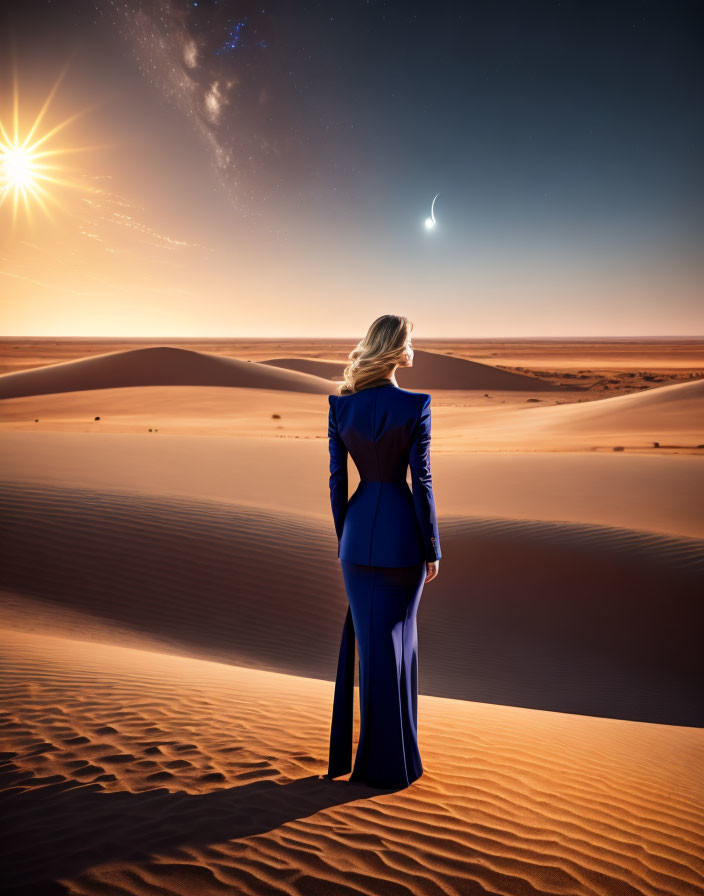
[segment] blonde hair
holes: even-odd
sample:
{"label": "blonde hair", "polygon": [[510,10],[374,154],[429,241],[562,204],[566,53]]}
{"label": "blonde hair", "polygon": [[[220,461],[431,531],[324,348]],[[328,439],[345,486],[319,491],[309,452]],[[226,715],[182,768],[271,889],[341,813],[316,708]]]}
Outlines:
{"label": "blonde hair", "polygon": [[344,369],[344,379],[338,387],[338,394],[351,394],[387,378],[395,366],[408,358],[405,346],[413,328],[412,322],[404,316],[384,315],[373,321],[366,334],[349,354],[350,364]]}

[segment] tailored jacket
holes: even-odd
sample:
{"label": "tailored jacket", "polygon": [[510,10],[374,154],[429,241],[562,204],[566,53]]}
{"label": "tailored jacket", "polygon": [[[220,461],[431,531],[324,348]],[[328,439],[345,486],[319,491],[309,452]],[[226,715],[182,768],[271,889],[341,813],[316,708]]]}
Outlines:
{"label": "tailored jacket", "polygon": [[[431,415],[431,395],[402,389],[389,381],[345,395],[329,395],[329,416],[328,427],[330,466],[329,484],[332,513],[338,540],[338,557],[355,564],[394,567],[407,566],[442,558],[430,466]],[[352,457],[360,476],[360,484],[348,500],[348,453]],[[410,465],[412,492],[406,477]]]}

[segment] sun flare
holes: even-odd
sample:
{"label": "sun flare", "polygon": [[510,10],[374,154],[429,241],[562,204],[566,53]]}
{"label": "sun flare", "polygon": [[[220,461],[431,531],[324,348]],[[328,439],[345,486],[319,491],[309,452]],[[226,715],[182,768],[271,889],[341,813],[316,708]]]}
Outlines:
{"label": "sun flare", "polygon": [[40,127],[60,82],[60,76],[25,135],[20,133],[19,97],[15,78],[12,126],[0,120],[0,207],[11,197],[14,223],[19,208],[23,208],[29,219],[33,204],[37,205],[49,216],[47,204],[61,205],[52,193],[51,186],[79,187],[79,181],[70,179],[67,168],[57,163],[57,156],[78,152],[83,148],[52,147],[51,142],[55,136],[82,113],[75,114],[42,133]]}
{"label": "sun flare", "polygon": [[32,188],[35,176],[35,164],[32,154],[22,147],[12,146],[14,147],[3,147],[2,163],[3,179],[13,188],[17,189]]}

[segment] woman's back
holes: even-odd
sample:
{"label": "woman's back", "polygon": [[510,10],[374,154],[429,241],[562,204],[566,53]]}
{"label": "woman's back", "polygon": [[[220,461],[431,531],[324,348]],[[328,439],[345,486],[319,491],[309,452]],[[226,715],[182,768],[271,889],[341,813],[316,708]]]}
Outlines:
{"label": "woman's back", "polygon": [[[404,390],[389,382],[345,395],[329,396],[330,491],[333,515],[338,536],[338,557],[356,564],[398,567],[439,559],[441,555],[430,467],[431,395]],[[352,457],[360,475],[360,483],[348,502],[347,454]],[[410,465],[413,492],[407,484],[407,472]]]}

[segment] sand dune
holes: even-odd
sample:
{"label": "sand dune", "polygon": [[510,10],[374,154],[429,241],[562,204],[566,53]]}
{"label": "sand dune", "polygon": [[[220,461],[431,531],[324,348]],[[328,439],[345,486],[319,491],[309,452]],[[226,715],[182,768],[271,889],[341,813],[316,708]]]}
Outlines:
{"label": "sand dune", "polygon": [[[620,445],[641,450],[653,448],[654,443],[693,450],[704,443],[704,379],[651,388],[639,393],[564,404],[541,404],[536,395],[526,399],[526,391],[488,392],[433,392],[433,453],[438,454],[463,454],[479,451],[583,451]],[[136,386],[7,398],[0,404],[1,425],[9,429],[54,429],[68,431],[146,432],[152,426],[165,433],[221,434],[241,438],[288,438],[325,439],[327,435],[327,405],[324,395],[334,390],[332,382],[295,372],[278,371],[265,365],[247,364],[248,369],[274,371],[274,376],[307,377],[315,386],[314,394],[278,389],[271,383],[252,388],[241,385],[236,389],[213,386]]]}
{"label": "sand dune", "polygon": [[[216,429],[212,435],[148,433],[142,419],[142,433],[94,431],[88,439],[82,432],[4,432],[0,442],[0,466],[6,480],[137,493],[231,502],[274,512],[294,512],[316,517],[332,531],[327,474],[327,438],[229,438]],[[463,446],[454,445],[446,452],[433,450],[434,489],[441,516],[452,515],[569,522],[648,531],[660,534],[704,538],[704,518],[701,496],[704,492],[704,464],[694,454],[626,453],[603,452],[546,453],[478,452],[458,453]],[[240,427],[243,413],[235,401],[231,413]],[[350,493],[357,487],[358,475],[350,464]],[[319,409],[309,411],[320,429]]]}
{"label": "sand dune", "polygon": [[[556,385],[539,377],[506,371],[493,366],[446,354],[419,350],[415,350],[412,368],[398,368],[397,381],[405,388],[419,391],[432,389],[447,390],[483,390],[487,389],[541,392],[582,391],[579,387]],[[332,362],[304,358],[277,358],[262,362],[284,369],[296,371],[341,381],[346,363]]]}
{"label": "sand dune", "polygon": [[649,449],[655,443],[693,448],[704,443],[704,379],[658,387],[639,393],[605,398],[592,401],[547,406],[527,405],[520,409],[495,407],[489,414],[483,410],[435,412],[434,420],[445,420],[445,437],[459,437],[463,432],[476,448],[496,450],[511,445],[516,450],[543,450],[558,451],[624,445]]}
{"label": "sand dune", "polygon": [[611,397],[585,403],[558,406],[551,411],[556,425],[575,428],[593,426],[596,422],[601,426],[608,426],[617,432],[643,428],[645,421],[655,420],[658,426],[668,425],[670,420],[679,421],[686,418],[695,426],[700,426],[704,434],[704,378],[688,382],[661,386],[638,393]]}
{"label": "sand dune", "polygon": [[[442,576],[427,588],[419,619],[423,656],[419,681],[421,693],[564,711],[681,724],[704,723],[704,713],[695,684],[704,671],[697,646],[702,619],[700,595],[704,572],[704,541],[595,526],[445,516],[440,527],[445,553]],[[346,601],[333,538],[326,521],[299,514],[267,511],[220,501],[199,501],[17,483],[2,485],[0,532],[6,558],[0,573],[0,585],[12,595],[28,595],[51,606],[42,616],[49,628],[65,608],[133,632],[133,644],[146,637],[169,651],[309,677],[333,678]]]}
{"label": "sand dune", "polygon": [[700,809],[704,795],[702,731],[420,696],[419,742],[425,773],[408,789],[392,792],[318,779],[326,767],[332,683],[74,640],[4,631],[1,638],[4,710],[0,741],[12,825],[4,840],[6,894],[33,893],[285,894],[296,893],[438,896],[481,893],[660,894],[692,896],[701,890],[704,834]]}
{"label": "sand dune", "polygon": [[0,399],[31,395],[132,386],[169,385],[190,385],[258,388],[319,394],[328,394],[331,390],[331,384],[310,375],[208,353],[164,346],[116,352],[69,361],[0,376]]}

